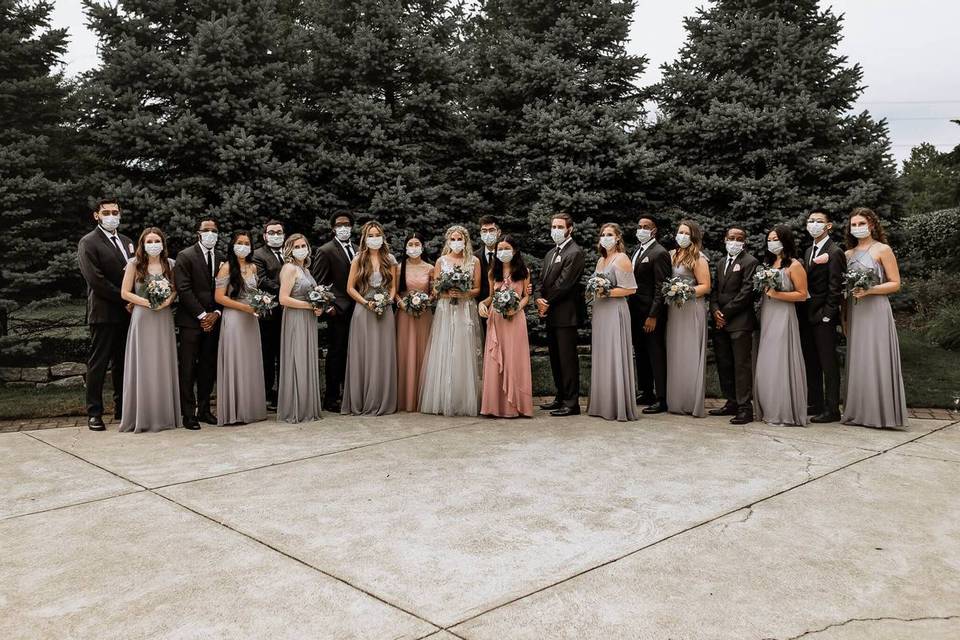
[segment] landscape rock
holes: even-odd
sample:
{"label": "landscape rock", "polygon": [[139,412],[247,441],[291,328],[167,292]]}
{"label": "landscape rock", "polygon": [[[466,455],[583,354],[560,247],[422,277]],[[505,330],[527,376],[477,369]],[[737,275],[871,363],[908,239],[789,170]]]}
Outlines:
{"label": "landscape rock", "polygon": [[18,367],[0,367],[0,381],[7,382],[20,381],[22,377],[22,370]]}
{"label": "landscape rock", "polygon": [[32,382],[46,382],[50,379],[49,370],[47,367],[35,367],[31,368],[22,368],[22,380]]}
{"label": "landscape rock", "polygon": [[72,376],[58,379],[51,382],[45,386],[61,388],[83,388],[85,383],[82,375]]}
{"label": "landscape rock", "polygon": [[50,367],[50,375],[55,378],[62,378],[72,376],[84,375],[86,372],[86,366],[84,363],[74,362],[64,362]]}

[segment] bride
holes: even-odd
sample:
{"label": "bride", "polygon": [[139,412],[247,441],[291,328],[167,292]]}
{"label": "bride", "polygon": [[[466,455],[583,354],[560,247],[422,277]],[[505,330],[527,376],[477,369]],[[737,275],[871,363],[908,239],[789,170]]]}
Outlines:
{"label": "bride", "polygon": [[420,393],[420,412],[432,414],[478,416],[481,382],[480,358],[482,346],[480,320],[474,298],[479,294],[481,283],[480,260],[473,255],[468,233],[464,227],[455,224],[446,231],[443,250],[434,267],[433,282],[437,283],[442,273],[451,274],[457,267],[472,276],[468,291],[452,291],[439,293],[429,342],[426,351]]}

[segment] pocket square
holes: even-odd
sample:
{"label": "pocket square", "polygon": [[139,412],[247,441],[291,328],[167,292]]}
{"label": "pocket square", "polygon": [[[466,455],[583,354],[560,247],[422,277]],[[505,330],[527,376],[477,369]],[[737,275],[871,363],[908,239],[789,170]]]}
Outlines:
{"label": "pocket square", "polygon": [[641,263],[649,263],[649,257],[644,257],[641,261]]}
{"label": "pocket square", "polygon": [[829,260],[829,255],[827,254],[822,254],[818,256],[812,261],[816,264],[821,264],[819,265],[826,264]]}
{"label": "pocket square", "polygon": [[741,265],[739,264],[735,264],[732,270],[733,272],[737,272],[741,271]]}
{"label": "pocket square", "polygon": [[555,258],[554,262],[555,264],[563,262],[562,261],[562,259],[560,255],[557,255]]}

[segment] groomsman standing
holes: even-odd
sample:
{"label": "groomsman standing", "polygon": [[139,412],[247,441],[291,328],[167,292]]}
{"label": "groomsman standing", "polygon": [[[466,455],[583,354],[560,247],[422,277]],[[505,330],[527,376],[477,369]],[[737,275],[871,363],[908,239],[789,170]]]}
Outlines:
{"label": "groomsman standing", "polygon": [[536,301],[540,318],[546,318],[548,345],[552,372],[557,393],[554,402],[542,405],[540,409],[549,410],[552,416],[566,416],[579,414],[579,360],[577,350],[577,330],[585,314],[585,303],[580,280],[584,269],[585,258],[582,250],[572,238],[573,220],[567,213],[554,214],[551,224],[551,236],[556,246],[548,252],[544,260],[541,276],[541,296]]}
{"label": "groomsman standing", "polygon": [[745,230],[733,227],[727,231],[725,239],[726,255],[718,259],[715,266],[716,271],[715,284],[711,292],[711,312],[715,323],[714,346],[720,384],[726,400],[725,407],[708,411],[713,416],[733,416],[729,423],[740,425],[753,422],[752,396],[755,328],[757,323],[754,307],[755,296],[752,279],[759,263],[757,259],[744,250],[747,238]]}
{"label": "groomsman standing", "polygon": [[87,284],[87,297],[86,316],[91,338],[91,348],[88,359],[86,383],[86,405],[89,430],[104,431],[103,412],[103,385],[108,366],[112,373],[114,405],[114,416],[117,421],[121,420],[123,372],[126,340],[130,317],[120,293],[126,263],[134,254],[134,248],[130,238],[117,232],[121,217],[120,206],[116,200],[104,199],[99,202],[93,216],[99,225],[81,239],[78,246],[78,260],[81,273]]}
{"label": "groomsman standing", "polygon": [[352,228],[355,222],[352,213],[344,212],[333,215],[331,222],[334,237],[316,250],[312,259],[311,272],[318,284],[331,286],[335,297],[332,308],[326,315],[328,345],[325,366],[325,390],[323,398],[323,409],[338,414],[341,409],[341,398],[347,360],[347,353],[351,320],[355,303],[347,292],[347,284],[351,263],[358,251],[351,241]]}
{"label": "groomsman standing", "polygon": [[804,261],[807,271],[809,297],[807,301],[797,305],[800,324],[801,342],[806,368],[808,392],[808,415],[814,416],[809,420],[814,423],[826,423],[839,421],[840,368],[837,346],[843,288],[843,275],[846,269],[846,259],[843,249],[834,243],[830,237],[832,223],[827,213],[819,209],[809,214],[807,221],[807,231],[814,239],[813,245],[806,251]]}
{"label": "groomsman standing", "polygon": [[212,218],[201,219],[197,230],[198,242],[179,252],[175,260],[174,275],[178,298],[178,306],[175,316],[175,323],[179,330],[179,381],[184,427],[193,430],[200,429],[199,421],[216,425],[216,418],[210,410],[211,395],[216,381],[220,310],[214,299],[216,274],[221,262],[215,252],[218,236],[217,224]]}
{"label": "groomsman standing", "polygon": [[672,275],[672,267],[669,253],[656,239],[658,229],[656,221],[651,215],[639,218],[636,235],[639,243],[631,258],[637,287],[636,293],[627,298],[631,319],[631,330],[637,376],[637,404],[648,405],[643,412],[649,414],[667,411],[666,398],[666,376],[667,368],[665,334],[666,320],[666,306],[663,301],[662,285]]}
{"label": "groomsman standing", "polygon": [[480,230],[481,248],[479,255],[481,270],[481,290],[476,300],[481,301],[486,299],[489,295],[489,279],[488,281],[489,267],[496,254],[496,248],[500,235],[500,230],[496,218],[492,216],[484,216],[479,219]]}
{"label": "groomsman standing", "polygon": [[[257,268],[258,288],[277,297],[279,293],[279,273],[283,263],[282,248],[285,237],[284,225],[276,220],[271,220],[265,225],[263,236],[265,245],[256,249],[253,254],[253,261]],[[276,409],[277,391],[276,384],[279,371],[280,345],[283,311],[279,305],[259,319],[265,387],[268,408],[272,410]]]}

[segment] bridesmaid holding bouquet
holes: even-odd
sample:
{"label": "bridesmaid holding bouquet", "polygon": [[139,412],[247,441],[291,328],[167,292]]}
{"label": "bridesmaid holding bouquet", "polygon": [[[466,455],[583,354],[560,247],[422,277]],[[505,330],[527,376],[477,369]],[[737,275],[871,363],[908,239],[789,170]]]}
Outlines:
{"label": "bridesmaid holding bouquet", "polygon": [[430,334],[433,317],[431,306],[431,281],[433,265],[423,260],[424,238],[416,231],[405,239],[405,256],[401,262],[399,270],[397,304],[400,311],[396,317],[397,338],[398,388],[397,411],[416,412],[419,408],[418,398],[424,358]]}

